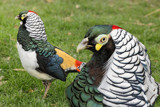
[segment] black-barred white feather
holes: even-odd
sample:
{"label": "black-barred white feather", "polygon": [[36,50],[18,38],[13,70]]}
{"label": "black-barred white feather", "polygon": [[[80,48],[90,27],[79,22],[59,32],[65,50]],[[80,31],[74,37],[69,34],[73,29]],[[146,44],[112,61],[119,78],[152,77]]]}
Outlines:
{"label": "black-barred white feather", "polygon": [[40,17],[36,14],[32,12],[28,12],[27,14],[28,18],[27,18],[25,26],[26,26],[26,30],[31,33],[30,34],[29,36],[34,38],[38,40],[47,40],[47,38],[44,25],[43,22]]}
{"label": "black-barred white feather", "polygon": [[149,107],[153,105],[158,95],[158,86],[155,81],[153,77],[151,76],[150,61],[145,46],[137,40],[134,36],[122,29],[116,29],[110,32],[110,34],[115,44],[115,50],[110,59],[104,67],[105,73],[103,78],[98,88],[98,89],[104,96],[103,103],[108,106],[115,107],[126,107],[131,106],[142,107]]}

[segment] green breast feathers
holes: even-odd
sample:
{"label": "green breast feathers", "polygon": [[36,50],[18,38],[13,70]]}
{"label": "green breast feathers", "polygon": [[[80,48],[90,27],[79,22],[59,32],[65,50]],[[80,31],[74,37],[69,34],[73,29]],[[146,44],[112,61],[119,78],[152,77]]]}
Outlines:
{"label": "green breast feathers", "polygon": [[102,104],[103,97],[101,93],[97,90],[97,86],[95,86],[93,80],[94,82],[94,78],[90,78],[90,76],[88,74],[88,68],[86,65],[77,76],[72,84],[68,87],[66,91],[66,95],[70,102],[70,106],[73,107],[103,107],[103,102]]}

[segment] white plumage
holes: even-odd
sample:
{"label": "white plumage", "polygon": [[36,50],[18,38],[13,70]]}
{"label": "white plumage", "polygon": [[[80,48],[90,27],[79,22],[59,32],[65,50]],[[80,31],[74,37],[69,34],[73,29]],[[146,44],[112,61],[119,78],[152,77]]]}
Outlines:
{"label": "white plumage", "polygon": [[30,51],[32,50],[28,51],[25,51],[22,47],[22,45],[17,42],[17,46],[19,55],[22,65],[27,72],[32,76],[37,78],[41,80],[50,80],[54,79],[54,78],[45,73],[39,72],[35,69],[39,67],[39,66],[37,62],[36,54],[35,51]]}
{"label": "white plumage", "polygon": [[27,14],[28,18],[27,18],[25,26],[26,26],[26,30],[31,33],[30,34],[29,36],[34,38],[38,40],[47,40],[47,36],[45,30],[45,28],[43,22],[40,17],[36,14],[32,12],[28,12]]}
{"label": "white plumage", "polygon": [[110,34],[115,44],[115,48],[116,48],[109,60],[104,67],[105,73],[105,74],[98,88],[98,89],[104,96],[104,98],[103,103],[108,106],[115,107],[138,106],[148,107],[152,106],[156,99],[158,95],[158,86],[154,79],[151,75],[150,62],[145,46],[137,40],[134,36],[122,29],[114,29]]}

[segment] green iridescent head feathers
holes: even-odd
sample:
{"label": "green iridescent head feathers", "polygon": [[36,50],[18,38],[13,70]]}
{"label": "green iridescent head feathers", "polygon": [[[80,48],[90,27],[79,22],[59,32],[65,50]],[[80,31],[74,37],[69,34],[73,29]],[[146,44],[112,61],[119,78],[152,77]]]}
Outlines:
{"label": "green iridescent head feathers", "polygon": [[79,51],[84,49],[88,49],[92,51],[99,51],[108,41],[110,37],[110,35],[108,35],[112,30],[112,25],[96,25],[98,26],[94,26],[90,28],[86,34],[84,39],[82,41],[78,46],[77,48],[77,52],[79,52]]}

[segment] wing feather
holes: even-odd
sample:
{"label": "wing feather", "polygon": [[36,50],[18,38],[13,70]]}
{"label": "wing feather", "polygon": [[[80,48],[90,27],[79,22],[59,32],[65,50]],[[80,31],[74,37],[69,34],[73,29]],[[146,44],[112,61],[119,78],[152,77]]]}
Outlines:
{"label": "wing feather", "polygon": [[[64,81],[66,80],[66,75],[64,70],[61,66],[61,65],[63,62],[63,58],[56,54],[55,48],[50,44],[48,42],[48,46],[47,44],[46,47],[40,48],[38,50],[37,52],[36,50],[37,56],[39,67],[36,69],[41,72],[46,73],[51,76],[53,77],[61,80]],[[43,50],[43,51],[40,50],[44,49]],[[44,46],[46,45],[42,45]]]}

